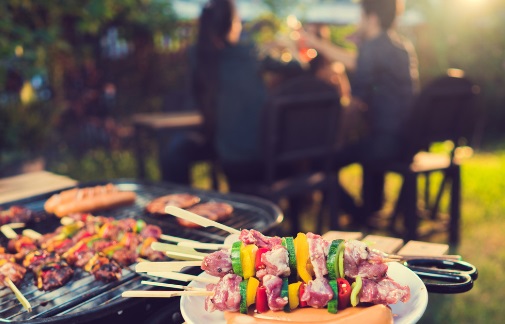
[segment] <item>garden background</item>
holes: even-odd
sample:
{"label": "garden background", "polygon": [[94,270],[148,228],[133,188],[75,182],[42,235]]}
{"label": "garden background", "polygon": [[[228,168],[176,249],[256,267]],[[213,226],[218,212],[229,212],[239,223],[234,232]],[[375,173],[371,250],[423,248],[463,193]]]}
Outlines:
{"label": "garden background", "polygon": [[[133,132],[129,120],[134,113],[193,109],[188,99],[186,50],[193,40],[195,20],[178,14],[176,6],[193,1],[129,0],[89,0],[69,1],[3,0],[0,7],[0,176],[9,176],[30,168],[42,168],[83,181],[136,177],[136,162],[132,145]],[[496,323],[505,318],[505,310],[501,303],[505,296],[505,244],[503,239],[505,206],[502,196],[505,191],[505,109],[505,36],[505,2],[498,0],[406,0],[406,9],[421,19],[400,25],[402,33],[412,40],[419,56],[421,79],[423,85],[452,67],[460,69],[481,88],[479,103],[484,116],[473,142],[474,155],[465,161],[462,168],[462,242],[454,251],[479,267],[480,274],[473,290],[465,294],[452,296],[431,294],[428,309],[421,323]],[[326,0],[251,0],[244,3],[260,4],[269,10],[245,21],[245,29],[249,36],[259,43],[266,42],[287,32],[286,17],[297,9],[313,5],[353,5],[352,1]],[[351,24],[331,24],[332,39],[336,44],[353,48],[346,38],[355,29]],[[346,185],[358,192],[360,170],[356,165],[344,170],[342,177]],[[156,150],[153,146],[147,158],[149,180],[159,180]],[[195,186],[209,188],[206,165],[199,165],[195,170]],[[387,195],[391,200],[398,190],[399,180],[390,174],[387,180]],[[436,236],[431,241],[442,241],[446,238]],[[301,23],[310,22],[299,16]],[[309,220],[306,226],[308,231],[312,225]]]}

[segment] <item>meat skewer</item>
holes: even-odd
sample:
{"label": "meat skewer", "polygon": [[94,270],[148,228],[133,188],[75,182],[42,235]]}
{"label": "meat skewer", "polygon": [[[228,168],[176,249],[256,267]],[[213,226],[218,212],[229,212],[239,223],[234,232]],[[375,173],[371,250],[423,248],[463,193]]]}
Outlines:
{"label": "meat skewer", "polygon": [[8,259],[0,259],[0,286],[9,286],[6,282],[6,279],[15,284],[19,284],[24,277],[26,270],[25,268],[15,263]]}
{"label": "meat skewer", "polygon": [[[351,265],[350,269],[346,270],[346,273],[356,276],[357,267],[356,264],[366,262],[371,258],[375,263],[375,267],[380,271],[380,275],[372,271],[373,269],[365,263],[363,269],[371,271],[367,274],[365,270],[361,272],[364,278],[369,278],[382,279],[376,282],[371,279],[363,279],[364,291],[372,291],[367,295],[362,293],[363,302],[385,303],[387,299],[379,299],[379,297],[370,297],[372,294],[377,295],[378,287],[382,290],[391,291],[394,289],[402,289],[398,286],[386,285],[386,283],[391,283],[391,279],[385,278],[384,277],[388,267],[377,258],[381,257],[375,252],[368,253],[369,255],[353,260],[353,255],[363,255],[364,251],[359,251],[365,246],[362,242],[356,241],[349,241],[347,247],[346,264]],[[221,250],[208,255],[202,263],[202,269],[214,276],[222,277],[234,272],[232,271],[232,262],[229,251]],[[310,306],[326,305],[332,296],[331,289],[321,272],[315,279],[307,282],[307,294],[304,300],[310,302],[311,298],[310,294],[315,294],[315,290],[312,286],[318,286],[319,301]],[[137,267],[137,271],[165,271],[170,269],[170,262],[163,262],[150,265],[140,263]],[[250,242],[254,241],[262,246],[269,246],[273,245],[258,232],[253,232],[243,236],[243,240]],[[319,236],[310,233],[306,235],[316,240],[322,240]],[[273,281],[272,274],[267,275],[266,272],[260,276]],[[280,276],[284,274],[282,270],[278,272],[273,271],[273,275]],[[287,269],[287,262],[285,259],[284,266],[276,268]],[[267,264],[269,263],[268,256],[262,259]],[[181,268],[185,263],[179,262],[177,267]],[[323,263],[323,268],[326,268],[326,260],[321,260]],[[270,262],[270,264],[277,263],[279,266],[279,260]],[[320,293],[321,287],[325,287],[322,289],[327,293]],[[278,241],[277,237],[270,241]],[[193,263],[186,263],[188,267]],[[318,242],[319,244],[324,246],[324,243]],[[391,299],[387,302],[394,303]],[[274,308],[280,308],[280,306],[274,306]],[[393,288],[391,289],[385,289],[389,287]],[[256,276],[260,277],[257,272]]]}
{"label": "meat skewer", "polygon": [[36,280],[36,285],[40,290],[49,291],[64,286],[73,277],[74,271],[65,261],[61,260],[57,262],[48,262],[43,264],[35,274]]}
{"label": "meat skewer", "polygon": [[[58,250],[52,247],[53,241],[46,244],[47,250],[35,250],[29,253],[25,258],[23,262],[24,266],[33,271],[36,277],[36,284],[39,289],[50,290],[61,286],[70,280],[73,274],[73,270],[69,265],[75,265],[94,275],[97,280],[110,281],[119,279],[121,275],[121,268],[117,262],[111,259],[102,253],[94,252],[87,254],[78,254],[82,251],[73,246],[61,255]],[[103,249],[115,243],[111,241],[109,244],[101,244],[102,249]],[[78,247],[81,247],[86,239],[83,239]],[[91,239],[87,237],[87,242]]]}
{"label": "meat skewer", "polygon": [[138,256],[147,258],[152,261],[160,260],[165,258],[163,254],[150,248],[151,243],[156,242],[161,232],[158,226],[149,225],[130,219],[126,219],[113,222],[106,222],[97,229],[93,231],[84,230],[86,235],[78,234],[78,236],[85,238],[81,241],[76,241],[74,246],[87,244],[89,249],[110,254],[110,257],[122,265],[127,266],[137,261]]}
{"label": "meat skewer", "polygon": [[109,281],[118,280],[121,276],[122,266],[128,266],[137,261],[140,256],[153,260],[157,260],[165,258],[162,252],[151,250],[151,243],[155,242],[162,231],[156,226],[147,225],[142,221],[127,219],[119,220],[86,214],[80,214],[73,222],[60,227],[52,233],[43,235],[31,230],[25,230],[26,236],[17,235],[13,230],[7,231],[11,238],[8,245],[8,250],[16,254],[10,254],[10,258],[21,262],[34,273],[38,289],[50,290],[65,284],[73,276],[73,271],[69,264],[77,266],[94,275],[97,280]]}
{"label": "meat skewer", "polygon": [[[155,240],[152,236],[142,237],[143,243],[140,236],[128,230],[137,230],[135,221],[130,219],[121,220],[116,222],[106,222],[102,219],[96,218],[89,218],[90,221],[98,219],[103,224],[97,230],[95,227],[89,228],[85,228],[81,225],[82,230],[78,232],[75,236],[81,238],[63,253],[63,256],[69,264],[80,267],[94,275],[97,280],[108,281],[118,280],[121,276],[122,269],[121,266],[128,266],[137,261],[139,254],[155,260],[163,256],[161,253],[150,250],[150,244]],[[144,236],[153,234],[156,230],[148,226],[143,226],[141,233]],[[46,241],[45,244],[51,250],[56,250],[50,246],[56,241]],[[75,225],[74,223],[63,227]],[[65,240],[69,240],[68,236]]]}
{"label": "meat skewer", "polygon": [[[160,231],[157,239],[160,239],[166,241],[180,243],[184,246],[192,246],[196,244],[200,245],[205,243],[197,242],[193,240],[164,234]],[[79,214],[79,213],[63,217],[61,220],[62,225],[69,225],[78,222],[96,218],[96,217],[89,214],[83,213]],[[222,247],[217,247],[217,243],[213,249],[218,249]]]}
{"label": "meat skewer", "polygon": [[0,226],[8,224],[11,225],[14,223],[26,223],[32,220],[35,213],[31,210],[22,206],[14,205],[9,207],[9,209],[5,210],[0,210]]}
{"label": "meat skewer", "polygon": [[7,266],[14,267],[15,263],[10,263],[12,264],[5,263],[7,264],[2,265],[0,269],[0,279],[2,284],[11,289],[12,293],[13,292],[20,303],[28,312],[32,312],[32,308],[30,303],[13,282],[9,277],[4,275],[2,272],[3,272],[5,267]]}
{"label": "meat skewer", "polygon": [[32,310],[31,304],[19,290],[16,285],[20,283],[24,276],[26,272],[25,268],[15,263],[15,256],[11,254],[6,253],[2,247],[0,250],[0,289],[3,287],[9,287],[23,307],[29,312],[33,311]]}
{"label": "meat skewer", "polygon": [[9,251],[16,253],[15,258],[21,262],[23,266],[23,271],[29,270],[33,272],[35,276],[35,284],[39,289],[50,290],[61,286],[70,280],[73,274],[73,270],[64,262],[60,259],[59,255],[42,250],[38,248],[35,241],[28,237],[19,235],[9,241],[8,246]]}
{"label": "meat skewer", "polygon": [[[211,311],[215,309],[233,311],[238,311],[240,299],[231,296],[237,296],[239,290],[236,285],[231,285],[225,282],[230,282],[229,277],[238,278],[242,281],[241,277],[226,271],[222,271],[218,273],[222,279],[217,283],[207,288],[215,293],[209,296],[206,304],[207,310]],[[406,301],[408,298],[408,292],[401,295],[397,298],[392,298],[388,295],[395,295],[394,291],[403,291],[404,287],[397,284],[389,278],[384,278],[378,281],[368,279],[363,279],[363,288],[358,297],[364,302],[381,303],[395,303],[399,301]],[[305,287],[305,292],[297,297],[301,302],[305,302],[309,306],[318,308],[326,306],[333,297],[333,293],[326,278],[320,277],[309,282]],[[274,310],[281,310],[287,305],[287,301],[280,296],[281,286],[286,279],[268,274],[263,277],[263,286],[268,287],[265,292],[267,297],[266,308]],[[167,275],[163,273],[158,276],[180,280],[171,274]],[[166,270],[162,267],[154,267],[152,271]],[[224,291],[226,291],[226,298],[222,296]],[[157,273],[147,273],[154,276]],[[222,253],[222,250],[214,253]]]}
{"label": "meat skewer", "polygon": [[[34,240],[26,236],[17,235],[8,242],[8,250],[14,253],[15,259],[22,262],[24,272],[28,269],[34,273],[35,279],[35,284],[39,289],[48,290],[52,290],[61,286],[70,280],[73,275],[73,270],[69,267],[67,263],[62,260],[58,254],[49,252],[44,250],[40,250]],[[21,265],[16,266],[21,267]]]}
{"label": "meat skewer", "polygon": [[[389,303],[408,300],[410,295],[409,286],[401,286],[386,276],[387,266],[383,255],[371,250],[362,242],[352,241],[346,243],[342,240],[327,242],[318,235],[310,233],[306,235],[301,233],[294,239],[269,238],[254,230],[240,232],[239,242],[234,243],[230,254],[225,250],[217,251],[204,258],[202,269],[214,276],[221,278],[219,282],[206,287],[214,293],[206,298],[206,309],[211,311],[215,309],[247,312],[246,298],[250,293],[246,291],[250,280],[258,282],[254,289],[258,289],[259,283],[254,274],[263,282],[256,296],[258,300],[260,290],[268,301],[268,309],[279,310],[288,307],[288,276],[294,271],[306,283],[296,282],[297,288],[304,285],[300,292],[299,297],[293,296],[299,303],[318,308],[328,306],[328,310],[333,313],[337,311],[337,301],[345,291],[353,306],[358,305],[360,296],[363,301],[378,303]],[[202,221],[197,215],[188,215],[187,211],[178,210],[174,215],[187,219],[192,219],[201,224],[217,227],[206,219]],[[258,267],[254,257],[263,264]],[[350,278],[351,285],[344,277]],[[175,208],[167,206],[168,211]],[[127,296],[134,296],[132,292]],[[386,290],[386,295],[382,294]]]}

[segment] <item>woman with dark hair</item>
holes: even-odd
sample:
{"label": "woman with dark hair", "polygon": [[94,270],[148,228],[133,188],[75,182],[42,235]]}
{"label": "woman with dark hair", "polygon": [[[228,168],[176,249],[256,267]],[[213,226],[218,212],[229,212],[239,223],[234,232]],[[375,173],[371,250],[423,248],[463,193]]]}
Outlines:
{"label": "woman with dark hair", "polygon": [[[257,177],[261,173],[260,120],[261,112],[267,98],[267,90],[261,73],[266,69],[276,70],[286,68],[282,63],[274,64],[270,59],[267,67],[264,61],[259,60],[257,51],[253,45],[239,42],[242,29],[242,24],[233,0],[210,0],[203,8],[199,21],[197,42],[190,55],[193,94],[197,105],[204,117],[204,136],[200,137],[193,135],[173,138],[162,166],[163,180],[187,184],[189,180],[189,167],[192,162],[211,152],[216,155],[229,181],[243,181]],[[290,68],[296,73],[301,71],[301,66]]]}

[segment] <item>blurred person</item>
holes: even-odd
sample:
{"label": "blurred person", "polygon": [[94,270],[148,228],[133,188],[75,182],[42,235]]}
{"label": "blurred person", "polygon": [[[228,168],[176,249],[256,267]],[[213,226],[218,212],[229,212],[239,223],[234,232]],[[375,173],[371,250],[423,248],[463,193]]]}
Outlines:
{"label": "blurred person", "polygon": [[351,96],[350,109],[367,112],[367,135],[358,141],[347,145],[339,151],[336,158],[340,167],[353,163],[360,163],[363,167],[363,187],[367,192],[362,192],[364,210],[357,207],[350,195],[344,191],[342,199],[343,207],[356,217],[355,222],[362,222],[367,215],[382,208],[384,184],[384,174],[370,172],[369,166],[397,159],[401,156],[401,129],[409,113],[411,105],[418,88],[418,64],[413,44],[396,32],[396,19],[403,9],[402,0],[361,0],[361,17],[355,36],[358,41],[358,53],[351,52],[308,33],[303,34],[305,42],[329,59],[341,62],[351,74]]}
{"label": "blurred person", "polygon": [[[342,63],[338,61],[334,62],[322,54],[316,53],[316,56],[309,61],[309,70],[313,75],[334,85],[338,91],[344,103],[350,99],[351,91],[349,80],[346,73],[345,68]],[[330,42],[331,32],[328,26],[324,24],[321,25],[317,24],[307,25],[306,30],[319,39],[323,41]]]}
{"label": "blurred person", "polygon": [[319,53],[310,47],[310,39],[306,45],[304,34],[308,34],[312,37],[316,37],[318,42],[330,43],[331,39],[331,29],[327,24],[321,23],[310,23],[303,26],[305,33],[299,27],[295,31],[300,35],[297,40],[297,45],[301,53],[306,53],[302,56],[307,56],[308,51],[313,51],[311,54],[312,58],[308,57],[309,72],[316,77],[334,86],[340,95],[342,108],[339,120],[338,131],[338,138],[337,147],[340,148],[346,143],[357,138],[362,132],[359,126],[359,119],[362,118],[361,114],[354,109],[349,109],[351,94],[351,88],[345,67],[340,61],[334,61],[325,56],[324,53]]}
{"label": "blurred person", "polygon": [[[203,132],[186,132],[175,135],[161,155],[161,168],[163,180],[183,184],[190,184],[190,167],[195,161],[208,159],[219,160],[229,182],[256,179],[262,171],[260,136],[260,122],[262,110],[268,95],[262,72],[269,70],[284,72],[286,65],[268,58],[260,60],[255,45],[240,42],[242,25],[234,0],[210,0],[205,5],[199,18],[197,42],[190,52],[190,61],[192,80],[192,88],[195,101],[204,118]],[[286,75],[297,75],[302,69],[291,64],[287,68]]]}

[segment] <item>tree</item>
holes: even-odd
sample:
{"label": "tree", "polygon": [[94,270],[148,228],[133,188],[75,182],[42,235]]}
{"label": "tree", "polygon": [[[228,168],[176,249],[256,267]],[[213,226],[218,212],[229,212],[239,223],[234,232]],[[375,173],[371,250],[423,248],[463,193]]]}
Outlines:
{"label": "tree", "polygon": [[2,0],[0,6],[0,96],[7,91],[14,91],[13,98],[20,98],[20,82],[31,79],[34,75],[42,75],[47,81],[51,90],[50,100],[46,102],[27,100],[10,100],[7,107],[4,101],[0,112],[0,160],[6,151],[26,151],[43,150],[51,135],[51,131],[66,105],[68,87],[65,87],[65,72],[84,61],[98,62],[101,56],[100,39],[109,28],[116,27],[123,37],[137,44],[151,44],[156,33],[170,33],[175,23],[175,15],[168,0],[76,0],[72,1],[60,0],[43,1],[35,0]]}
{"label": "tree", "polygon": [[289,13],[289,10],[294,8],[297,3],[298,5],[299,1],[300,0],[263,0],[263,1],[267,7],[268,6],[274,15],[279,16],[283,16]]}
{"label": "tree", "polygon": [[[99,54],[99,39],[110,26],[121,26],[121,31],[125,36],[135,38],[138,34],[152,42],[148,37],[158,31],[169,31],[173,25],[175,18],[169,1],[155,0],[84,0],[72,1],[58,0],[48,1],[26,0],[5,0],[0,3],[0,58],[5,62],[16,53],[25,59],[21,73],[28,77],[36,71],[45,71],[54,92],[54,103],[57,108],[61,108],[64,97],[63,77],[65,57],[81,58],[86,55],[91,55],[95,59]],[[7,70],[5,63],[1,70],[4,81]]]}
{"label": "tree", "polygon": [[420,0],[416,1],[408,1],[407,4],[421,11],[425,18],[425,23],[419,35],[416,46],[419,53],[421,78],[425,82],[434,77],[444,73],[449,68],[458,68],[464,70],[466,75],[481,88],[481,103],[487,116],[486,134],[487,140],[494,140],[505,135],[503,127],[505,120],[505,113],[502,108],[505,101],[505,93],[501,90],[505,88],[505,39],[502,34],[505,29],[505,2],[497,0],[467,1],[457,0]]}

